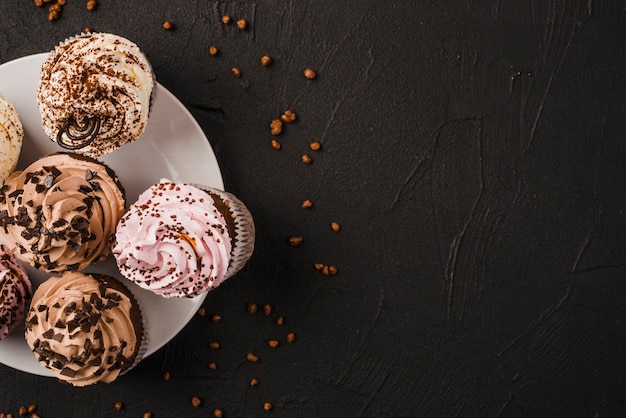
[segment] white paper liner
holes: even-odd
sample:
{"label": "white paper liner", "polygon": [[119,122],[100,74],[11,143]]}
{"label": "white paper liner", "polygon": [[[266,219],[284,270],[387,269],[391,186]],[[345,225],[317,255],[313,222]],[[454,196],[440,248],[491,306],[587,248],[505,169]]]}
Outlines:
{"label": "white paper liner", "polygon": [[223,281],[231,277],[241,270],[250,258],[254,250],[255,236],[255,227],[252,216],[245,204],[231,193],[199,184],[190,184],[204,191],[217,195],[226,204],[235,223],[235,235],[234,244],[231,253],[231,260]]}

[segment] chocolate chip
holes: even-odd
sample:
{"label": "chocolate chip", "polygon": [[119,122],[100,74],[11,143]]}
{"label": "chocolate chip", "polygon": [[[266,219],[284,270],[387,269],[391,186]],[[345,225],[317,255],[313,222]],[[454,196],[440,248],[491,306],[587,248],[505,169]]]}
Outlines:
{"label": "chocolate chip", "polygon": [[74,378],[76,374],[76,371],[68,367],[64,367],[61,371],[61,375],[66,376],[72,378]]}

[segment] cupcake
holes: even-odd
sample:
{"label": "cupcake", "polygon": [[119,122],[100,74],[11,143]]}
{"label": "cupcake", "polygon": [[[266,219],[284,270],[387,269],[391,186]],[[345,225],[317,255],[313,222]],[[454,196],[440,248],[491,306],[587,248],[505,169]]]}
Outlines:
{"label": "cupcake", "polygon": [[110,383],[137,364],[143,356],[147,342],[145,338],[146,334],[140,307],[129,289],[117,280],[109,276],[69,271],[58,277],[51,277],[39,286],[35,292],[25,322],[25,339],[38,361],[60,380],[75,386],[85,386],[100,382]]}
{"label": "cupcake", "polygon": [[242,268],[251,256],[253,250],[255,235],[253,220],[246,206],[232,194],[206,187],[161,180],[140,195],[118,223],[112,249],[121,273],[128,279],[140,286],[164,297],[193,297],[215,288]]}
{"label": "cupcake", "polygon": [[41,158],[22,171],[16,171],[9,176],[0,190],[0,236],[20,260],[44,271],[58,273],[68,270],[81,270],[93,262],[103,260],[110,252],[110,244],[117,223],[124,212],[125,204],[124,191],[115,173],[105,165],[91,158],[75,154],[57,153]]}
{"label": "cupcake", "polygon": [[26,306],[32,295],[32,286],[25,269],[15,257],[7,246],[0,244],[0,340],[6,337],[16,326],[23,318]]}
{"label": "cupcake", "polygon": [[0,93],[0,183],[15,169],[21,150],[24,133],[23,127],[14,106],[9,102]]}
{"label": "cupcake", "polygon": [[89,33],[68,39],[60,44],[45,61],[41,68],[37,96],[38,107],[41,114],[43,129],[50,139],[64,148],[87,156],[96,157],[112,152],[128,142],[134,141],[143,133],[147,123],[151,102],[155,89],[155,78],[150,64],[137,45],[125,38],[110,33]]}

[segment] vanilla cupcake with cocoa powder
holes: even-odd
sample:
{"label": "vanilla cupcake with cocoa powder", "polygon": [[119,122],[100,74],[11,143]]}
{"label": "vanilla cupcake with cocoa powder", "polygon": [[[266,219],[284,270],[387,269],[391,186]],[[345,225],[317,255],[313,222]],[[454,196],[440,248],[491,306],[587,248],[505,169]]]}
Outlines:
{"label": "vanilla cupcake with cocoa powder", "polygon": [[20,118],[14,106],[0,93],[0,182],[6,178],[15,168],[18,161],[22,146],[24,131]]}
{"label": "vanilla cupcake with cocoa powder", "polygon": [[93,157],[98,157],[118,149],[127,143],[135,140],[145,131],[156,83],[152,68],[146,57],[135,43],[123,37],[108,33],[88,33],[65,40],[50,54],[41,67],[37,96],[38,105],[45,133],[62,148]]}
{"label": "vanilla cupcake with cocoa powder", "polygon": [[94,159],[76,154],[57,153],[40,158],[23,170],[12,173],[0,189],[0,236],[20,260],[44,271],[58,273],[68,270],[81,270],[94,262],[102,260],[110,253],[111,240],[117,223],[125,209],[124,189],[115,173],[106,165]]}

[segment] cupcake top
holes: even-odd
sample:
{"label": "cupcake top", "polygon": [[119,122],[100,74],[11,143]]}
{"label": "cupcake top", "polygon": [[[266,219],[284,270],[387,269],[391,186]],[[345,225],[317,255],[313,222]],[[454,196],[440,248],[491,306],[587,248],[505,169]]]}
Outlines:
{"label": "cupcake top", "polygon": [[155,84],[154,74],[148,61],[137,45],[125,38],[107,33],[90,33],[66,40],[54,50],[42,65],[37,95],[38,104],[45,133],[63,148],[94,157],[109,153],[138,138],[144,131],[148,118],[151,99]]}
{"label": "cupcake top", "polygon": [[19,259],[43,271],[60,272],[67,270],[82,270],[92,262],[102,260],[110,251],[110,240],[125,207],[124,192],[114,172],[103,164],[90,158],[74,154],[57,153],[41,158],[22,171],[16,171],[9,176],[0,190],[0,234]]}
{"label": "cupcake top", "polygon": [[211,196],[198,188],[188,184],[176,184],[168,180],[161,180],[140,195],[138,199],[129,209],[120,220],[117,227],[112,251],[116,258],[119,269],[124,276],[142,287],[165,297],[193,297],[218,286],[225,278],[232,257],[231,252],[233,244],[228,228],[229,221],[219,209]]}
{"label": "cupcake top", "polygon": [[89,275],[78,272],[67,272],[59,277],[51,277],[39,286],[35,293],[27,315],[25,336],[26,341],[41,364],[52,371],[58,379],[76,386],[84,386],[99,382],[111,382],[134,365],[139,356],[144,331],[141,319],[141,313],[136,301],[128,289],[115,279],[102,275]]}
{"label": "cupcake top", "polygon": [[6,100],[2,94],[0,94],[0,181],[4,180],[15,168],[20,154],[24,133],[23,127],[20,120],[17,112],[12,104]]}
{"label": "cupcake top", "polygon": [[25,269],[16,259],[7,246],[0,244],[0,340],[7,336],[23,318],[27,302],[30,300],[32,292],[32,286]]}

